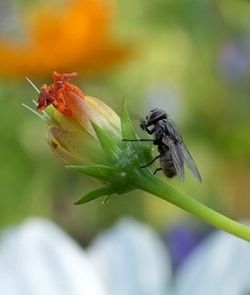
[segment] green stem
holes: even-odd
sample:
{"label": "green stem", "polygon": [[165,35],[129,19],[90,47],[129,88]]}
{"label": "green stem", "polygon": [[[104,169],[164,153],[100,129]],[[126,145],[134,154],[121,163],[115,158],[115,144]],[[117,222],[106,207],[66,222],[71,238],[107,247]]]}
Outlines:
{"label": "green stem", "polygon": [[197,201],[186,195],[176,190],[147,171],[136,173],[135,180],[137,185],[141,189],[157,196],[183,209],[206,222],[218,228],[234,235],[242,239],[250,242],[250,227],[239,223],[211,209]]}

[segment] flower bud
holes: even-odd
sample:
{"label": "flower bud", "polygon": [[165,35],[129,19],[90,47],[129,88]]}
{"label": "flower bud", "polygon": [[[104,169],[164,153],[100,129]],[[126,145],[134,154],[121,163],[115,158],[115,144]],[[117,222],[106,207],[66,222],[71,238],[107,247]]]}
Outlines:
{"label": "flower bud", "polygon": [[116,113],[104,103],[96,98],[84,95],[82,91],[77,87],[69,82],[71,79],[77,76],[77,73],[68,73],[60,74],[55,71],[52,75],[54,82],[50,85],[43,85],[39,95],[37,109],[39,111],[45,111],[49,116],[48,125],[49,123],[49,132],[47,138],[48,142],[55,154],[69,164],[84,164],[98,161],[100,163],[105,162],[105,156],[99,143],[93,125],[97,126],[105,131],[113,141],[120,145],[121,141],[120,120]]}

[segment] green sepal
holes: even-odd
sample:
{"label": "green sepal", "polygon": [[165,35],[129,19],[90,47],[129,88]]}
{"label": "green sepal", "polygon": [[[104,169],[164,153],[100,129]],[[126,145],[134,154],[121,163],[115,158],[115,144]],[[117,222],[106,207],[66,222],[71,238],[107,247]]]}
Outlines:
{"label": "green sepal", "polygon": [[109,157],[113,158],[115,157],[116,159],[119,153],[119,150],[116,144],[112,139],[112,138],[107,131],[103,129],[93,122],[91,122],[92,125],[95,131],[97,137],[103,149],[107,154]]}
{"label": "green sepal", "polygon": [[125,139],[137,139],[137,138],[132,122],[130,118],[130,116],[128,112],[127,105],[125,100],[124,98],[122,107],[121,122],[121,126],[122,138]]}
{"label": "green sepal", "polygon": [[82,198],[74,203],[76,205],[78,205],[83,204],[98,198],[100,197],[109,195],[113,193],[113,192],[110,188],[106,187],[102,187],[102,188],[97,189],[89,192],[85,194]]}
{"label": "green sepal", "polygon": [[137,141],[133,142],[133,140],[135,140],[139,139],[136,133],[131,120],[125,100],[123,100],[123,107],[121,117],[121,131],[123,140],[127,140],[125,141],[128,145],[130,139],[131,140],[130,144],[137,154],[142,164],[146,164],[152,160],[151,148],[149,144],[144,142],[144,143]]}
{"label": "green sepal", "polygon": [[83,174],[96,178],[103,180],[110,180],[111,175],[115,172],[114,171],[110,166],[102,165],[93,165],[87,166],[75,165],[71,165],[69,166],[65,166],[68,168],[71,170],[72,170],[81,174]]}

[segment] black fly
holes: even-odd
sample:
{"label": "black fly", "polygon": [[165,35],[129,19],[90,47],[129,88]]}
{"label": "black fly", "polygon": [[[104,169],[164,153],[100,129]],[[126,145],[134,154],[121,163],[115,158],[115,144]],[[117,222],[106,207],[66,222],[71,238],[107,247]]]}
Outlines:
{"label": "black fly", "polygon": [[[167,177],[171,178],[177,175],[178,178],[183,181],[184,179],[184,162],[195,177],[196,177],[201,183],[202,179],[197,166],[185,144],[179,131],[173,122],[169,118],[168,114],[163,110],[158,108],[155,108],[146,116],[145,120],[142,120],[140,125],[143,130],[150,134],[154,136],[153,143],[158,147],[159,155],[146,165],[142,166],[144,168],[150,166],[155,160],[159,159],[160,163],[160,168],[156,169],[155,173],[162,170]],[[151,141],[146,139],[144,139],[138,141]],[[148,128],[152,126],[152,129]]]}

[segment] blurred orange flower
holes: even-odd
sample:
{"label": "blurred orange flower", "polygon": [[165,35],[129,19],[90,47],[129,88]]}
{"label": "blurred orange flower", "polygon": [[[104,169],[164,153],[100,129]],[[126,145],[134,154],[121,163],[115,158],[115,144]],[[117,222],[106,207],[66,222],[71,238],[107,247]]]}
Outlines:
{"label": "blurred orange flower", "polygon": [[104,1],[96,0],[72,0],[67,2],[59,8],[52,5],[44,7],[40,7],[33,10],[29,11],[28,16],[25,20],[26,24],[30,31],[29,38],[20,45],[0,37],[0,51],[1,63],[0,74],[4,75],[19,76],[42,76],[57,68],[60,71],[66,71],[77,70],[85,74],[105,69],[115,64],[124,58],[127,54],[127,48],[116,44],[112,39],[110,30],[112,23],[112,6]]}

